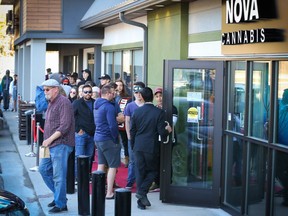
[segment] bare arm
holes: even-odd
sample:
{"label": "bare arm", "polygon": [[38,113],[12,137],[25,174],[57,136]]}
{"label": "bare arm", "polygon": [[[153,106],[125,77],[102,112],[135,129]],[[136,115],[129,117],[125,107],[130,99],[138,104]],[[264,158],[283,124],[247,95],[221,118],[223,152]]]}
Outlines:
{"label": "bare arm", "polygon": [[60,137],[61,137],[61,132],[59,131],[55,131],[50,137],[43,141],[42,146],[47,147],[50,145],[51,145],[52,142]]}
{"label": "bare arm", "polygon": [[128,139],[131,140],[130,131],[130,116],[125,116],[125,124],[127,136]]}

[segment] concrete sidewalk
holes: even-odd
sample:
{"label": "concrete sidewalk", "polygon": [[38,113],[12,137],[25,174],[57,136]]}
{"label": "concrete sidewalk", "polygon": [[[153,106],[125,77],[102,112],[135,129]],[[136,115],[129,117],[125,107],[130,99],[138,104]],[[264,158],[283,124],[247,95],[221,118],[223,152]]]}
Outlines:
{"label": "concrete sidewalk", "polygon": [[[8,111],[4,112],[4,117],[9,127],[9,129],[12,135],[20,156],[27,171],[34,187],[35,193],[38,198],[42,208],[46,215],[50,215],[48,213],[49,209],[46,205],[53,200],[53,195],[49,189],[47,188],[40,175],[38,171],[32,171],[30,170],[36,166],[36,157],[28,157],[24,156],[31,151],[31,146],[27,144],[27,140],[19,140],[18,129],[18,113]],[[141,210],[137,208],[137,199],[135,198],[135,194],[132,194],[132,207],[131,211],[134,216],[173,216],[185,216],[189,215],[202,216],[228,216],[229,214],[220,209],[205,208],[199,207],[193,207],[173,204],[169,204],[163,203],[159,199],[159,193],[149,193],[148,197],[151,202],[152,206],[145,210]],[[78,215],[77,185],[76,189],[74,194],[67,194],[68,201],[67,205],[68,207],[68,211],[61,214],[64,215]],[[106,200],[105,205],[105,215],[110,216],[114,215],[114,210],[115,200]],[[32,211],[30,215],[35,215]],[[90,200],[91,203],[91,197]]]}

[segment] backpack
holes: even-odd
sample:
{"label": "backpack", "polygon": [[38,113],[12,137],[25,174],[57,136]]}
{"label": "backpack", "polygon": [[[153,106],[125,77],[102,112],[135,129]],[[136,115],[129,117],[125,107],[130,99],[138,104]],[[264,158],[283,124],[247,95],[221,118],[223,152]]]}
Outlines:
{"label": "backpack", "polygon": [[36,87],[36,91],[35,104],[36,112],[44,112],[46,111],[48,106],[48,102],[45,97],[44,91],[42,86],[38,86]]}

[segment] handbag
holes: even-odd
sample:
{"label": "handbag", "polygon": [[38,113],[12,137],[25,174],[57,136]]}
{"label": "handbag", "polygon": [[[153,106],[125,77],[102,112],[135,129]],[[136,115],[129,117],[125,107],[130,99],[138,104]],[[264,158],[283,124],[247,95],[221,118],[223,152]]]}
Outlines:
{"label": "handbag", "polygon": [[39,154],[39,158],[50,158],[50,152],[49,147],[45,147],[41,146],[40,149]]}

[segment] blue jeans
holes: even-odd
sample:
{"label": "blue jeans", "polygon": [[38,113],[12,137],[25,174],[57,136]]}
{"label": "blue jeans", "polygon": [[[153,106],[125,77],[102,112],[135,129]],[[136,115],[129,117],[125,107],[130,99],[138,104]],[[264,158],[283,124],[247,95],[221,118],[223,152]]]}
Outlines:
{"label": "blue jeans", "polygon": [[128,172],[127,183],[132,183],[132,184],[134,183],[136,178],[135,175],[135,167],[134,154],[131,147],[131,140],[128,139],[128,145],[129,159]]}
{"label": "blue jeans", "polygon": [[39,171],[44,181],[48,188],[52,191],[54,195],[54,199],[56,206],[60,208],[64,208],[67,204],[66,195],[66,187],[67,167],[69,154],[73,151],[73,147],[63,144],[61,144],[54,147],[50,148],[50,158],[43,158],[40,162],[39,167]]}
{"label": "blue jeans", "polygon": [[[94,141],[94,137],[89,135],[86,133],[80,135],[77,133],[75,133],[75,177],[77,177],[77,160],[78,156],[82,155],[89,156],[89,162],[90,167],[92,164],[91,161],[93,160],[92,155],[93,157],[93,153],[95,146]],[[91,167],[90,168],[89,170],[91,170]]]}

